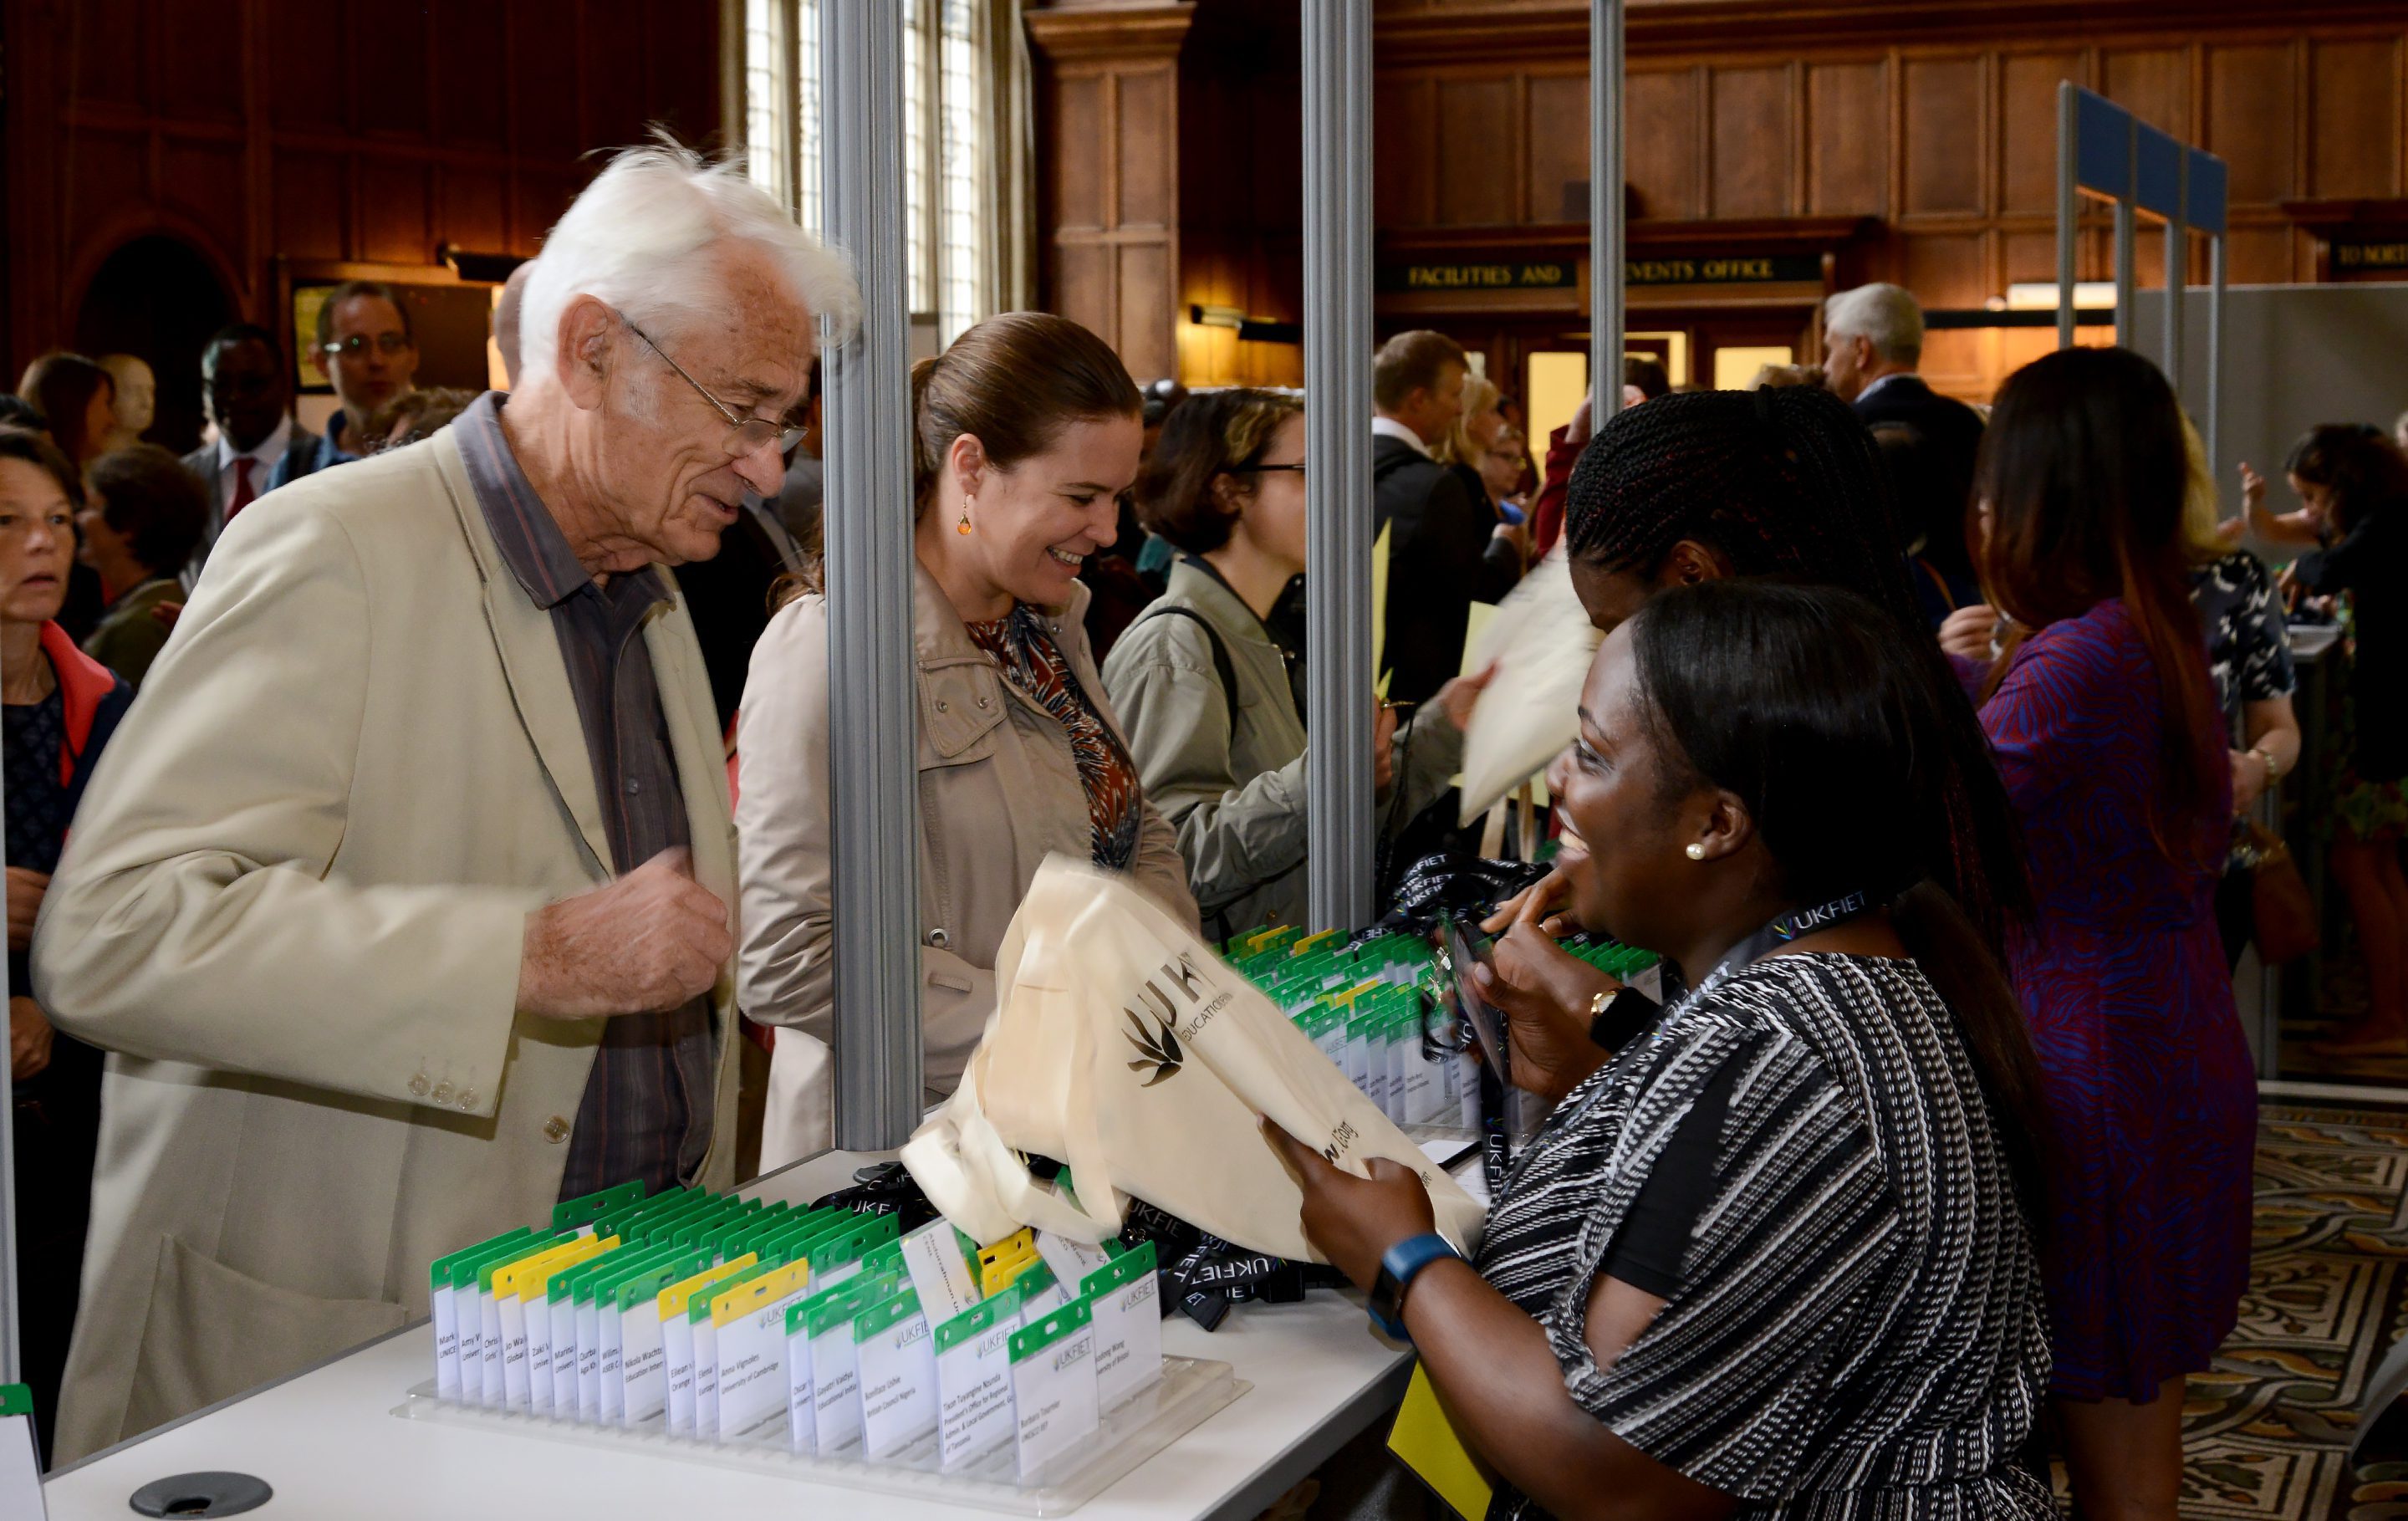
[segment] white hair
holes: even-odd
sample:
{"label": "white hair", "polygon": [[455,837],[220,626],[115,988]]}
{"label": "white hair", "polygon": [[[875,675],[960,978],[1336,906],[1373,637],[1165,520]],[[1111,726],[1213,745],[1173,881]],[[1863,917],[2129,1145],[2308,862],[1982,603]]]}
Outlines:
{"label": "white hair", "polygon": [[1886,361],[1910,366],[1917,364],[1923,344],[1924,325],[1921,308],[1913,294],[1899,285],[1877,281],[1830,296],[1825,306],[1825,328],[1829,335],[1867,338],[1877,355]]}
{"label": "white hair", "polygon": [[519,353],[523,380],[531,387],[556,380],[558,328],[566,309],[578,295],[594,294],[661,340],[727,307],[718,252],[725,242],[740,239],[767,253],[782,272],[791,292],[819,321],[822,346],[840,344],[850,338],[861,317],[859,287],[846,261],[799,227],[782,208],[728,162],[711,162],[681,145],[665,143],[621,151],[551,228],[521,299]]}

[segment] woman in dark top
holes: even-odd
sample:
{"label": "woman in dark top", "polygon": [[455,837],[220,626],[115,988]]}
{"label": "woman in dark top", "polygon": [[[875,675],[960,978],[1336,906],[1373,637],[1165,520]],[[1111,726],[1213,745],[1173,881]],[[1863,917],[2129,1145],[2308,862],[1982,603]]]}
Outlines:
{"label": "woman in dark top", "polygon": [[2408,822],[2402,778],[2408,775],[2408,710],[2401,697],[2408,686],[2408,460],[2375,429],[2337,423],[2315,428],[2295,446],[2286,465],[2291,485],[2306,505],[2322,544],[2295,563],[2289,574],[2300,588],[2317,596],[2346,594],[2351,652],[2334,765],[2336,811],[2329,861],[2347,897],[2366,966],[2370,1002],[2366,1015],[2315,1049],[2334,1056],[2408,1055],[2408,876],[2403,876],[2398,850]]}
{"label": "woman in dark top", "polygon": [[1386,1162],[1358,1179],[1283,1137],[1311,1241],[1402,1321],[1459,1433],[1503,1481],[1502,1514],[1935,1517],[2052,1515],[2048,1487],[2019,1463],[2048,1372],[2040,1280],[2028,1221],[2040,1169],[2029,1148],[2037,1072],[1999,961],[1960,909],[1966,882],[2015,878],[2014,857],[1958,854],[1956,820],[1982,806],[1986,756],[1952,716],[1963,696],[1886,612],[1829,588],[1723,582],[1662,593],[1607,639],[1591,668],[1561,803],[1591,848],[1568,872],[1580,920],[1672,959],[1693,987],[1641,1039],[1542,1080],[1556,1108],[1509,1175],[1474,1266],[1443,1255],[1392,1285],[1421,1252],[1433,1217],[1415,1175]]}
{"label": "woman in dark top", "polygon": [[[1664,590],[1731,578],[1774,578],[1854,591],[1899,619],[1899,639],[1944,670],[1911,587],[1887,474],[1869,434],[1849,405],[1819,388],[1790,387],[1665,395],[1611,417],[1580,459],[1570,484],[1565,532],[1574,586],[1594,626],[1608,632]],[[1642,1025],[1655,1012],[1637,993],[1618,997],[1613,980],[1557,949],[1551,936],[1567,885],[1559,871],[1507,905],[1483,927],[1501,935],[1494,969],[1481,968],[1490,997],[1534,1013],[1545,1008],[1609,1035]],[[2009,831],[2010,818],[1995,776],[1975,776],[1967,783],[1984,792],[1985,805],[1957,820],[1962,852],[1991,854],[2013,851],[2011,832],[1975,839],[1971,830]],[[2014,902],[1974,883],[1968,911],[1994,942]],[[1960,742],[1979,744],[1978,723],[1969,701],[1960,699],[1942,716]],[[1564,854],[1577,855],[1581,843],[1568,836]]]}
{"label": "woman in dark top", "polygon": [[10,1059],[22,1303],[39,1309],[23,1316],[25,1379],[32,1386],[37,1430],[48,1442],[78,1295],[96,1143],[102,1057],[99,1052],[54,1030],[28,990],[27,955],[33,926],[87,775],[132,696],[127,685],[79,651],[56,623],[75,550],[72,518],[84,500],[80,478],[61,451],[41,434],[0,427],[0,763],[5,766]]}

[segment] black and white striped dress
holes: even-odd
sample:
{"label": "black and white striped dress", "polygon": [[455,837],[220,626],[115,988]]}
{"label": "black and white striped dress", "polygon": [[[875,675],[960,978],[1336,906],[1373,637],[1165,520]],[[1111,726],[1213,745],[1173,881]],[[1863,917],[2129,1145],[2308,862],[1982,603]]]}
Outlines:
{"label": "black and white striped dress", "polygon": [[[1948,1008],[1913,961],[1831,954],[1770,956],[1707,983],[1567,1098],[1520,1158],[1494,1212],[1477,1264],[1485,1278],[1545,1327],[1573,1399],[1631,1445],[1690,1477],[1747,1502],[1742,1514],[1910,1521],[2053,1516],[2049,1492],[2016,1458],[2045,1396],[2048,1362],[2041,1278],[1995,1127]],[[1589,1289],[1651,1168],[1699,1096],[1720,1076],[1729,1097],[1676,1288],[1662,1312],[1607,1372],[1583,1341]],[[1536,1514],[1526,1499],[1500,1490],[1494,1515]]]}

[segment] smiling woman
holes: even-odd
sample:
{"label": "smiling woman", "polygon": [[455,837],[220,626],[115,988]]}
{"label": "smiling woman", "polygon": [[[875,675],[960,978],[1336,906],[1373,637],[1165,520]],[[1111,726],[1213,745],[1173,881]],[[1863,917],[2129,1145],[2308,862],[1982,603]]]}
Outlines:
{"label": "smiling woman", "polygon": [[[1152,896],[1193,926],[1197,914],[1174,834],[1145,796],[1086,640],[1081,564],[1117,537],[1118,501],[1139,472],[1140,395],[1117,356],[1096,336],[1059,316],[1020,312],[982,322],[914,372],[915,648],[918,665],[923,1020],[927,1090],[939,1097],[953,1089],[995,1003],[995,961],[1006,927],[1044,857],[1058,851],[1132,873]],[[775,1046],[761,1165],[771,1168],[827,1145],[830,1121],[827,1039],[832,1014],[831,827],[828,813],[828,611],[824,595],[801,591],[775,616],[755,649],[738,718],[739,1000],[752,1018],[783,1027]]]}

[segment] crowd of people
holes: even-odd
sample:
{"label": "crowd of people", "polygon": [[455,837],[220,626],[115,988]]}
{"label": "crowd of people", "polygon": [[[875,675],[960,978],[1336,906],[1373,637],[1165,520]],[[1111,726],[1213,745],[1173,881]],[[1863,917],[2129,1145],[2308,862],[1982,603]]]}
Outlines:
{"label": "crowd of people", "polygon": [[[2272,515],[2249,472],[2243,525],[2307,552],[2279,579],[2238,545],[2175,395],[2147,360],[2117,348],[2061,351],[2012,375],[1986,416],[1924,383],[1913,296],[1880,284],[1829,301],[1823,360],[1743,392],[1677,391],[1645,360],[1530,454],[1527,420],[1451,338],[1403,332],[1372,358],[1372,523],[1388,561],[1373,778],[1384,837],[1407,850],[1443,801],[1492,672],[1464,668],[1469,614],[1555,553],[1599,634],[1570,747],[1547,773],[1561,850],[1539,883],[1497,910],[1482,984],[1511,1020],[1517,1080],[1553,1106],[1470,1261],[1427,1253],[1392,1290],[1440,1398],[1517,1514],[1586,1514],[1615,1494],[1686,1515],[2047,1514],[2033,1437],[2047,1417],[2083,1514],[2171,1518],[2180,1491],[2182,1385],[2232,1328],[2246,1274],[2256,1090],[2229,973],[2250,932],[2246,810],[2300,759],[2286,600],[2337,597],[2355,632],[2333,856],[2366,952],[2372,1007],[2344,1048],[2408,1051],[2408,888],[2400,872],[2408,732],[2388,692],[2408,619],[2387,606],[2408,457],[2373,428],[2318,428],[2285,464],[2301,510]],[[0,697],[5,697],[11,1039],[30,1369],[54,1455],[73,1458],[392,1327],[423,1308],[416,1265],[567,1198],[626,1180],[725,1187],[738,1176],[740,1016],[770,1033],[759,1167],[829,1142],[834,969],[828,602],[817,571],[817,345],[847,342],[860,300],[847,270],[733,171],[659,147],[614,159],[508,287],[495,319],[509,390],[421,389],[407,303],[371,282],[329,291],[312,338],[341,404],[321,434],[297,424],[288,357],[264,327],[227,327],[200,359],[212,439],[181,459],[142,441],[150,373],[60,353],[35,363],[0,425]],[[913,634],[924,1087],[953,1090],[991,1012],[1006,926],[1050,852],[1123,873],[1209,936],[1305,917],[1306,405],[1292,392],[1139,386],[1105,342],[1065,318],[1019,312],[981,322],[912,373]],[[1411,1173],[1345,1174],[1278,1137],[1304,1185],[1311,1240],[1367,1288],[1430,1221]],[[1659,953],[1661,997],[1620,986],[1556,944],[1580,928]]]}

